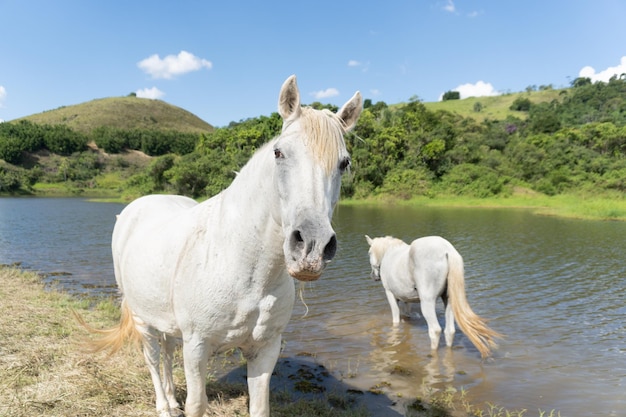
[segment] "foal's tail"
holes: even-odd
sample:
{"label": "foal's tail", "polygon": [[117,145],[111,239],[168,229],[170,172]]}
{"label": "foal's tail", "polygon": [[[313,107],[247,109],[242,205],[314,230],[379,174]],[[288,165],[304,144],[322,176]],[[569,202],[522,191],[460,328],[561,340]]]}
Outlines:
{"label": "foal's tail", "polygon": [[448,263],[449,268],[448,275],[448,288],[447,293],[456,320],[460,328],[480,352],[483,359],[491,354],[491,349],[498,347],[493,338],[502,338],[502,335],[488,327],[485,320],[473,312],[466,298],[463,260],[460,254],[455,250],[447,253]]}
{"label": "foal's tail", "polygon": [[121,306],[121,312],[120,323],[115,327],[108,329],[97,329],[87,324],[84,320],[75,310],[74,314],[80,324],[90,332],[90,333],[100,335],[98,339],[87,342],[87,350],[91,353],[95,353],[106,350],[109,351],[109,355],[113,355],[122,348],[127,339],[139,345],[142,339],[141,333],[137,329],[135,325],[136,324],[131,311],[123,299]]}

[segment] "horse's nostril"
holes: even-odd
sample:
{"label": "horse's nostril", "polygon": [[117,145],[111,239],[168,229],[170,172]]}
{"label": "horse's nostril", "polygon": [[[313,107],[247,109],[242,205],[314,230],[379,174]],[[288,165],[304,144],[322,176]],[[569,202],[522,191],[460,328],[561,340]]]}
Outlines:
{"label": "horse's nostril", "polygon": [[300,252],[303,250],[304,246],[304,240],[302,236],[300,231],[296,230],[291,234],[290,241],[290,246],[292,251],[296,252]]}
{"label": "horse's nostril", "polygon": [[329,261],[333,259],[336,253],[337,247],[337,242],[336,235],[333,234],[333,235],[327,245],[325,246],[323,256],[324,261]]}

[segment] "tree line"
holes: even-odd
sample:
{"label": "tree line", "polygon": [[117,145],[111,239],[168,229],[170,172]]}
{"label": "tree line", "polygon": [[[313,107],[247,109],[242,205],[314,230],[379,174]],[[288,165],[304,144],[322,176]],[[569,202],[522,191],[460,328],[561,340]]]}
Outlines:
{"label": "tree line", "polygon": [[[550,195],[574,192],[586,192],[624,195],[626,183],[626,79],[615,77],[606,83],[577,78],[556,100],[546,103],[532,103],[532,96],[520,96],[510,108],[517,114],[502,120],[486,120],[481,122],[445,111],[430,111],[417,99],[391,106],[365,99],[362,115],[355,130],[345,137],[352,158],[352,170],[343,177],[343,196],[365,198],[382,194],[404,199],[422,195],[453,194],[486,197],[511,194],[517,186]],[[126,130],[104,127],[96,129],[89,135],[81,135],[64,126],[44,126],[26,122],[0,124],[0,158],[9,163],[0,166],[0,191],[28,187],[37,182],[65,181],[81,186],[93,186],[105,170],[125,168],[107,166],[86,146],[91,140],[101,149],[113,154],[129,149],[136,149],[154,157],[149,164],[126,178],[119,191],[137,195],[159,192],[178,193],[198,198],[214,195],[226,187],[257,148],[280,133],[282,122],[278,113],[233,123],[207,134]],[[36,166],[29,166],[24,156],[39,149],[46,149],[56,154],[67,156],[64,167],[59,164],[55,172],[43,172]],[[313,107],[337,110],[334,106],[312,103]]]}

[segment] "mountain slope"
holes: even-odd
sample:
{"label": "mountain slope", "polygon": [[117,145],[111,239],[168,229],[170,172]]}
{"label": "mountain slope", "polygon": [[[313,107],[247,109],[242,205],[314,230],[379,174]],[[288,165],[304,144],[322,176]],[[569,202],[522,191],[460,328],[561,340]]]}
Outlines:
{"label": "mountain slope", "polygon": [[63,124],[79,132],[88,133],[97,127],[104,126],[125,129],[173,130],[183,132],[209,132],[214,130],[213,126],[185,110],[160,100],[153,100],[128,96],[97,99],[76,105],[66,106],[22,118],[34,123],[54,125]]}
{"label": "mountain slope", "polygon": [[514,111],[509,108],[517,98],[527,98],[534,104],[549,102],[554,100],[561,101],[569,94],[570,89],[548,89],[546,90],[503,94],[495,96],[471,97],[460,100],[452,100],[433,102],[423,102],[427,109],[432,111],[443,110],[458,114],[464,117],[469,117],[481,122],[486,119],[495,120],[504,120],[509,116],[513,116],[524,119],[527,115],[525,112]]}

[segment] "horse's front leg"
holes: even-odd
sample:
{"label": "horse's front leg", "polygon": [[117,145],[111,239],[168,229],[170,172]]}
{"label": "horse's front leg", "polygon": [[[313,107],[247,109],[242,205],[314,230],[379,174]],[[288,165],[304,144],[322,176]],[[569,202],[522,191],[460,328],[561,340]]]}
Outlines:
{"label": "horse's front leg", "polygon": [[184,338],[183,347],[184,368],[187,388],[187,396],[185,406],[185,417],[200,417],[204,415],[208,405],[208,401],[206,393],[206,379],[209,354],[212,354],[205,341],[197,337],[193,336],[188,338]]}
{"label": "horse's front leg", "polygon": [[249,358],[247,355],[247,370],[248,374],[247,378],[250,401],[250,417],[269,417],[270,413],[269,400],[269,389],[271,376],[279,356],[281,345],[281,335],[278,334],[260,349],[250,353]]}

